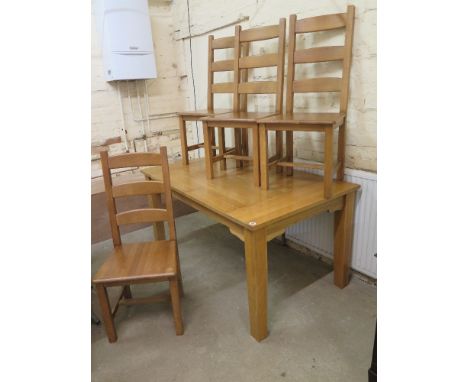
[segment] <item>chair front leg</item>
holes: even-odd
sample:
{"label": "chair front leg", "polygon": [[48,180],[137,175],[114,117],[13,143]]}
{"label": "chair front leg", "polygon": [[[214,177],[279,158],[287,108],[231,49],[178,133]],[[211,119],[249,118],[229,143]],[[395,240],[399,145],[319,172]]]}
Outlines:
{"label": "chair front leg", "polygon": [[210,135],[211,139],[210,139],[212,151],[212,155],[213,157],[216,156],[216,149],[214,148],[212,148],[216,146],[215,135],[215,130],[216,129],[212,128],[210,130]]}
{"label": "chair front leg", "polygon": [[[242,152],[242,144],[241,129],[239,128],[234,128],[235,149],[236,156],[237,155],[243,155]],[[239,160],[236,160],[236,167],[239,168],[243,168],[243,161]]]}
{"label": "chair front leg", "polygon": [[99,300],[101,311],[102,318],[109,342],[112,343],[117,340],[117,336],[114,324],[112,313],[106,288],[102,285],[96,285],[96,290]]}
{"label": "chair front leg", "polygon": [[[218,127],[218,140],[219,154],[220,156],[224,156],[225,154],[225,141],[224,128],[222,127]],[[226,170],[226,160],[225,158],[220,161],[220,166],[222,170]]]}
{"label": "chair front leg", "polygon": [[186,134],[186,123],[182,116],[179,116],[179,128],[180,132],[181,148],[182,162],[185,166],[189,164],[188,157],[187,132]]}
{"label": "chair front leg", "polygon": [[211,131],[212,127],[209,127],[207,122],[203,121],[204,148],[205,154],[205,165],[206,175],[207,179],[213,179],[213,155],[211,147]]}
{"label": "chair front leg", "polygon": [[173,278],[169,281],[170,285],[171,303],[172,303],[173,317],[175,325],[176,331],[176,335],[184,335],[184,330],[181,312],[180,299],[180,295],[178,286],[178,282],[177,278]]}
{"label": "chair front leg", "polygon": [[[249,130],[249,129],[241,129],[241,133],[242,139],[241,138],[242,144],[242,155],[245,156],[249,156],[248,134]],[[251,163],[247,160],[248,161],[244,161],[243,164],[244,167],[248,167],[250,164]]]}

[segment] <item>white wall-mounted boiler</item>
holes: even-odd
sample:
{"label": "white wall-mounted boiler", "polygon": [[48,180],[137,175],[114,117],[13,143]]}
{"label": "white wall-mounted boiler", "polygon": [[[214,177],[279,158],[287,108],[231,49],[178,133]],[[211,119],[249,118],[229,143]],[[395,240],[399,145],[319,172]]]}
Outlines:
{"label": "white wall-mounted boiler", "polygon": [[147,0],[102,0],[102,44],[105,81],[148,79],[157,77],[157,73],[153,45],[151,24]]}

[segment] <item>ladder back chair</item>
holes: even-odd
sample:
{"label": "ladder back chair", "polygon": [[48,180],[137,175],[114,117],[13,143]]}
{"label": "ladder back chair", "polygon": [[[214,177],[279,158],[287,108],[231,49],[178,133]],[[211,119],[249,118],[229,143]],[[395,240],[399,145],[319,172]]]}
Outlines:
{"label": "ladder back chair", "polygon": [[[100,153],[114,249],[110,255],[93,277],[93,283],[96,289],[102,313],[102,317],[109,342],[115,342],[117,338],[113,318],[119,306],[171,300],[174,321],[177,335],[182,335],[184,331],[181,314],[180,297],[183,293],[180,266],[178,254],[167,153],[166,147],[161,147],[160,153],[130,153],[113,156],[109,156],[106,150]],[[164,237],[158,236],[159,240],[126,244],[122,244],[119,226],[127,224],[150,223],[167,222],[169,231],[168,240]],[[116,185],[112,184],[111,170],[119,168],[138,167],[143,166],[161,166],[164,181],[141,181]],[[165,195],[165,210],[159,204],[156,209],[151,202],[151,208],[136,209],[117,213],[115,198],[125,197],[137,195],[149,195],[149,201],[155,201],[154,195]],[[155,282],[168,281],[170,288],[170,297],[166,294],[160,294],[152,297],[134,298],[129,285]],[[116,306],[111,309],[108,296],[107,287],[123,286],[122,293]]]}
{"label": "ladder back chair", "polygon": [[[234,93],[233,112],[202,118],[205,146],[206,177],[211,180],[214,176],[213,166],[215,162],[220,161],[221,170],[226,169],[226,159],[235,159],[237,167],[242,167],[244,162],[253,162],[254,184],[260,186],[260,174],[258,150],[258,124],[256,120],[281,113],[283,100],[285,41],[286,19],[281,18],[279,24],[243,30],[237,24],[235,38],[234,79]],[[216,156],[212,154],[206,137],[212,136],[215,126],[219,129],[234,128],[235,134],[235,154],[227,153],[224,148],[224,142],[218,142],[219,154]],[[256,95],[259,94],[275,94],[275,110],[270,112],[247,112],[247,95]],[[249,48],[244,49],[244,55],[241,55],[241,44],[248,44],[258,41],[270,40],[271,39],[278,39],[278,53],[255,55],[248,55]],[[249,81],[247,73],[249,69],[261,68],[276,67],[276,81]],[[251,129],[253,138],[252,157],[248,157],[247,134]]]}
{"label": "ladder back chair", "polygon": [[[183,164],[189,165],[189,152],[195,150],[205,147],[203,143],[188,145],[187,138],[187,132],[186,121],[199,121],[204,117],[225,113],[231,111],[230,109],[214,109],[214,94],[220,93],[234,94],[234,82],[214,83],[214,76],[215,72],[234,71],[234,59],[215,61],[215,50],[235,49],[235,36],[224,37],[215,39],[211,34],[208,38],[208,75],[207,98],[207,110],[188,111],[178,112],[182,158]],[[212,146],[215,146],[215,136],[213,131],[210,140]]]}
{"label": "ladder back chair", "polygon": [[[267,118],[260,121],[259,132],[261,171],[261,185],[266,191],[269,187],[269,168],[273,166],[286,167],[288,176],[292,174],[293,167],[324,169],[324,198],[330,198],[332,194],[333,176],[336,170],[336,180],[343,180],[345,165],[345,133],[352,47],[355,7],[349,4],[346,13],[324,15],[297,20],[296,15],[291,15],[289,24],[287,85],[286,100],[286,113]],[[293,162],[293,131],[317,131],[325,134],[324,149],[324,164],[312,164]],[[294,95],[298,93],[320,93],[323,92],[340,92],[340,105],[338,113],[294,113]],[[302,33],[309,33],[329,30],[342,29],[345,33],[345,39],[344,46],[332,46],[318,47],[300,50],[296,49],[296,35]],[[295,68],[296,64],[330,62],[333,61],[342,61],[342,77],[321,77],[295,80]],[[286,131],[286,157],[269,160],[268,155],[268,134],[269,130],[278,131]],[[337,165],[333,166],[333,132],[335,128],[339,128],[338,136]]]}

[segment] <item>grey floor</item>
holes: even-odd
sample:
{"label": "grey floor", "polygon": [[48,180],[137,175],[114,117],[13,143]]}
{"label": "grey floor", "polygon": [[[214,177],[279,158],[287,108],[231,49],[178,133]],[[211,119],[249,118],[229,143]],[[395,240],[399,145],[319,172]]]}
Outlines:
{"label": "grey floor", "polygon": [[[329,266],[274,241],[269,243],[269,337],[258,344],[249,334],[246,283],[244,269],[243,244],[224,227],[197,213],[177,218],[177,231],[185,293],[182,303],[185,332],[183,336],[175,336],[170,304],[141,305],[121,308],[116,315],[118,341],[112,345],[108,343],[103,326],[92,325],[92,381],[191,381],[321,381],[366,381],[370,364],[376,315],[376,288],[355,278],[343,291],[333,286],[333,273]],[[110,240],[92,245],[92,272],[96,271],[112,244]],[[168,287],[164,283],[157,285],[138,286],[133,289],[135,296],[149,295]],[[124,235],[124,241],[152,240],[152,229],[145,229]]]}

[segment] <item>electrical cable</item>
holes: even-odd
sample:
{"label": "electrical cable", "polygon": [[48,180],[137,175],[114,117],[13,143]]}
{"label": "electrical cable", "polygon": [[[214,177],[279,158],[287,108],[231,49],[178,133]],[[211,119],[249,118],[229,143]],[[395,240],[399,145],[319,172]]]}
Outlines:
{"label": "electrical cable", "polygon": [[[192,83],[193,90],[194,104],[195,112],[197,109],[197,105],[196,94],[194,76],[193,63],[192,42],[191,28],[190,11],[189,0],[186,0],[187,7],[188,23],[189,40],[190,60]],[[198,121],[195,121],[197,140],[198,145],[200,142],[199,136]],[[200,158],[200,149],[198,149],[198,155]]]}

